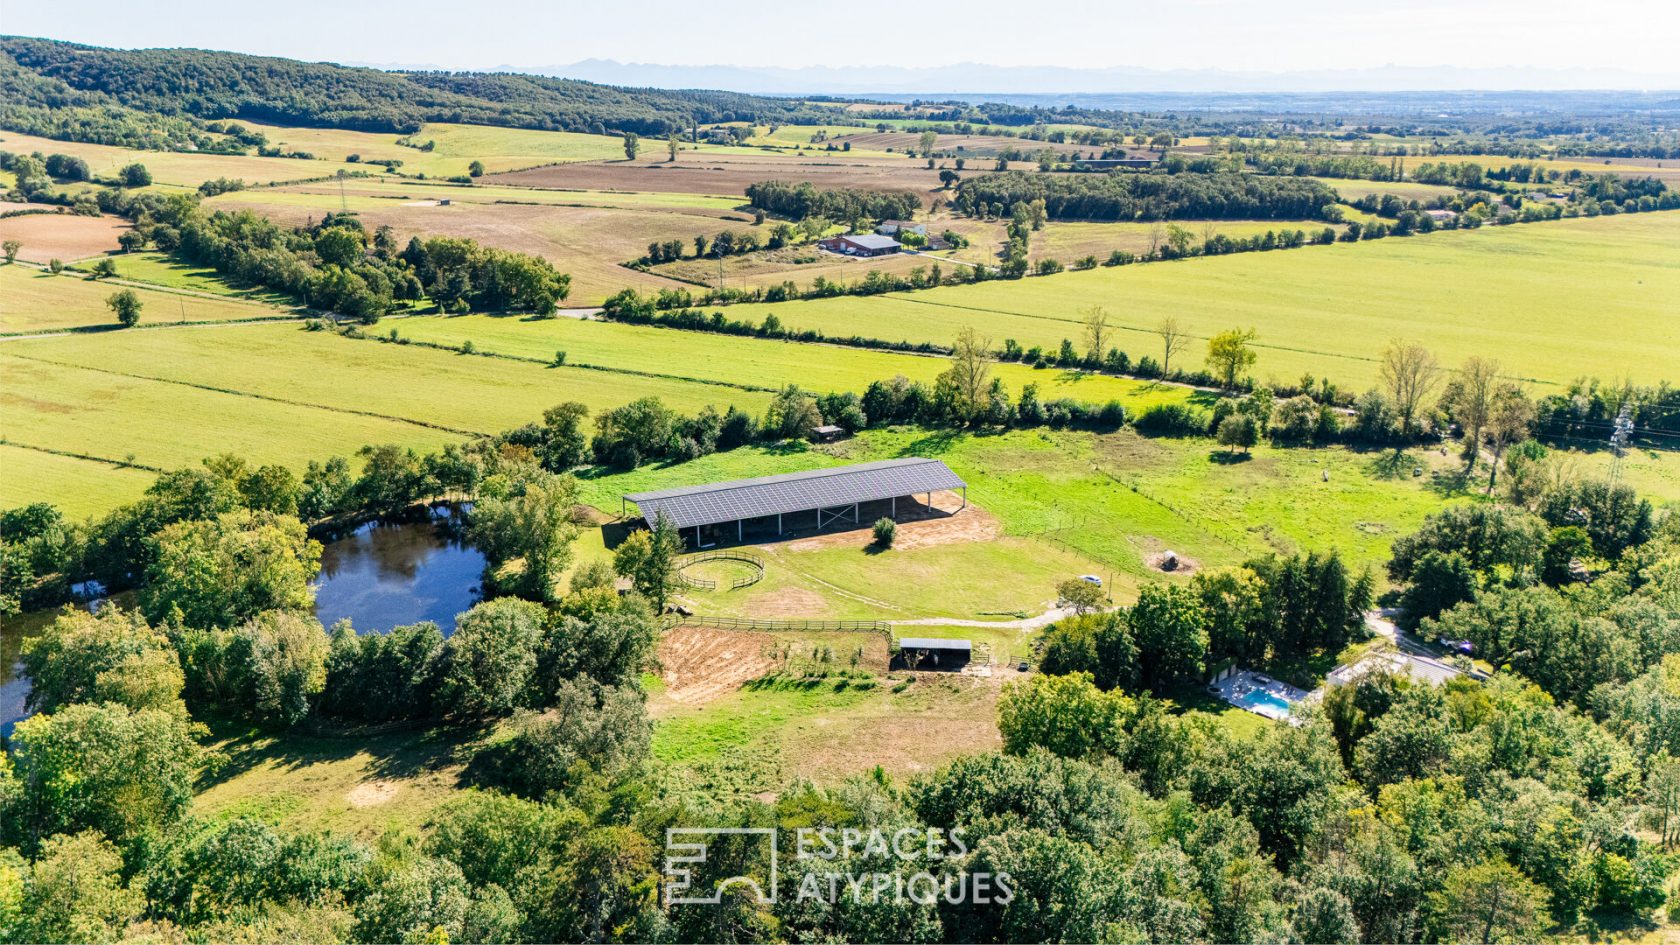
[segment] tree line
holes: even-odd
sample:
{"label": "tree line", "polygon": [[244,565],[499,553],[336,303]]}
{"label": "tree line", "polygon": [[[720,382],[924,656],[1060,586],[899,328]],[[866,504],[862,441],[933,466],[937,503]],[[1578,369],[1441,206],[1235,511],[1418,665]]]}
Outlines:
{"label": "tree line", "polygon": [[1318,180],[1224,173],[1206,174],[1129,173],[1118,170],[1102,174],[1050,175],[1012,171],[967,178],[959,184],[954,204],[962,213],[975,214],[983,203],[994,214],[1007,216],[1015,206],[1043,199],[1049,219],[1108,220],[1164,220],[1176,218],[1235,219],[1325,219],[1336,223],[1336,192]]}

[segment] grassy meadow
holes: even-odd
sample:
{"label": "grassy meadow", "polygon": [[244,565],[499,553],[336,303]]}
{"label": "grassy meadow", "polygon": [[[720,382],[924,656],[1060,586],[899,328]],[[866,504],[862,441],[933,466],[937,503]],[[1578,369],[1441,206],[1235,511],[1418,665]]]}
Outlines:
{"label": "grassy meadow", "polygon": [[[477,351],[546,360],[563,350],[569,363],[642,371],[715,383],[777,388],[791,384],[816,392],[863,391],[871,381],[900,376],[930,384],[950,365],[946,358],[683,331],[671,329],[564,318],[544,320],[489,316],[424,316],[404,319],[391,325],[405,339],[457,346],[470,340]],[[1182,387],[1060,369],[1037,370],[1018,364],[995,364],[993,370],[1015,396],[1027,383],[1038,383],[1041,399],[1069,397],[1092,403],[1120,400],[1131,410],[1188,399],[1191,391]]]}
{"label": "grassy meadow", "polygon": [[1229,327],[1257,330],[1255,377],[1291,381],[1309,372],[1361,390],[1376,383],[1379,352],[1391,337],[1421,339],[1450,367],[1473,355],[1497,357],[1511,376],[1548,388],[1587,374],[1650,383],[1673,377],[1673,365],[1649,354],[1680,349],[1680,321],[1668,316],[1680,294],[1680,213],[1651,213],[1435,233],[1424,236],[1159,263],[890,295],[735,307],[731,316],[757,321],[773,310],[786,326],[887,339],[943,343],[970,324],[998,344],[1006,338],[1054,349],[1062,339],[1080,337],[1084,307],[1103,304],[1118,332],[1117,345],[1135,356],[1160,353],[1152,329],[1164,315],[1173,314],[1199,341]]}
{"label": "grassy meadow", "polygon": [[157,274],[158,278],[148,280],[177,289],[194,289],[193,293],[92,281],[70,272],[54,275],[47,271],[16,265],[0,266],[0,334],[16,334],[96,327],[118,328],[118,322],[105,301],[116,292],[131,288],[142,300],[141,324],[220,321],[287,316],[289,312],[243,301],[237,297],[213,297],[202,293],[215,291],[193,287],[187,274],[172,275],[171,264],[126,257],[119,263],[119,273]]}
{"label": "grassy meadow", "polygon": [[155,187],[195,189],[202,182],[218,178],[241,179],[249,186],[332,176],[342,170],[348,173],[382,173],[384,168],[346,163],[336,160],[309,160],[229,154],[145,151],[96,144],[51,140],[8,130],[0,130],[0,148],[18,153],[65,154],[84,158],[96,177],[113,177],[121,167],[137,162],[145,165],[152,174]]}

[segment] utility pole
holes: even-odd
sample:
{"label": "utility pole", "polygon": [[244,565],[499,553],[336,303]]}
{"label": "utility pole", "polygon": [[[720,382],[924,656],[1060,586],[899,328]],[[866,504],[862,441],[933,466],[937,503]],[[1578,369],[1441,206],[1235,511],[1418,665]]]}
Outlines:
{"label": "utility pole", "polygon": [[1621,472],[1622,462],[1634,426],[1631,416],[1631,403],[1624,401],[1614,422],[1614,428],[1610,438],[1610,442],[1614,458],[1609,478],[1612,485],[1618,484]]}

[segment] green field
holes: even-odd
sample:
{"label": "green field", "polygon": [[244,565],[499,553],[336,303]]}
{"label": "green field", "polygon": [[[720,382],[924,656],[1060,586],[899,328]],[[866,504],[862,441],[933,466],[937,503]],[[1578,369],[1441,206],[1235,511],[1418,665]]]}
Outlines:
{"label": "green field", "polygon": [[[1128,431],[1107,435],[1062,431],[1016,431],[990,436],[873,430],[850,441],[800,452],[746,448],[682,464],[584,480],[584,499],[616,514],[622,493],[909,455],[940,457],[969,484],[969,500],[1001,523],[1003,537],[1028,541],[1012,550],[1007,541],[944,544],[917,549],[941,579],[882,584],[881,559],[863,552],[868,536],[859,532],[854,547],[782,550],[806,576],[785,578],[828,599],[834,616],[900,618],[908,614],[973,618],[1042,610],[1056,580],[1079,573],[1080,558],[1106,569],[1123,595],[1145,576],[1160,577],[1145,565],[1147,555],[1170,549],[1208,568],[1236,564],[1259,553],[1338,549],[1355,565],[1376,567],[1386,560],[1390,544],[1446,501],[1468,494],[1457,480],[1458,463],[1433,452],[1361,452],[1342,448],[1292,449],[1256,448],[1251,458],[1230,463],[1208,439],[1149,439]],[[1011,588],[976,587],[1001,573],[1033,575]],[[776,589],[768,572],[765,586],[709,595],[741,600]],[[864,605],[857,597],[888,601],[893,609]],[[749,611],[732,600],[722,602],[732,613]],[[826,589],[808,579],[817,573],[834,587]],[[1428,474],[1413,478],[1413,465],[1422,465]]]}
{"label": "green field", "polygon": [[[116,265],[118,277],[125,280],[143,282],[181,291],[251,300],[282,307],[294,306],[296,301],[289,296],[261,288],[239,288],[226,281],[216,270],[209,267],[192,265],[160,252],[140,252],[110,257]],[[77,268],[87,268],[85,264]]]}
{"label": "green field", "polygon": [[[546,407],[576,399],[599,411],[642,396],[658,396],[677,409],[692,413],[707,404],[737,403],[756,412],[767,403],[769,395],[719,386],[575,368],[556,369],[503,359],[467,356],[425,348],[346,339],[288,324],[64,336],[13,341],[0,348],[0,369],[6,377],[2,435],[19,444],[118,461],[132,457],[141,465],[172,469],[227,450],[301,470],[308,461],[349,454],[365,444],[396,443],[430,450],[474,434],[495,432],[538,419]],[[88,509],[108,509],[133,495],[121,478],[113,477],[109,489],[99,489],[100,477],[88,475],[63,492],[62,503]],[[38,497],[54,488],[29,470],[18,476],[7,471],[0,500],[9,507],[15,496]]]}
{"label": "green field", "polygon": [[[290,313],[240,300],[95,282],[72,273],[58,274],[17,265],[0,266],[0,334],[18,334],[100,326],[117,327],[116,317],[105,302],[112,294],[130,287],[142,300],[141,324],[217,321],[286,316]],[[214,291],[191,285],[194,276],[208,271],[180,267],[179,273],[170,264],[125,257],[119,263],[119,272],[131,271],[156,277],[146,280],[198,292]],[[234,295],[236,290],[225,289],[225,294]]]}
{"label": "green field", "polygon": [[[776,389],[791,383],[815,392],[850,391],[861,393],[871,381],[901,376],[931,384],[950,364],[943,358],[796,343],[565,318],[545,320],[487,316],[407,318],[392,325],[403,338],[455,346],[470,340],[477,350],[546,360],[565,350],[568,364],[590,364],[715,382]],[[1038,383],[1041,399],[1071,397],[1096,404],[1115,398],[1134,411],[1157,403],[1187,400],[1191,392],[1186,388],[1074,371],[1038,370],[1016,364],[995,364],[993,370],[1015,396],[1026,383]]]}
{"label": "green field", "polygon": [[[1088,255],[1095,255],[1099,261],[1106,259],[1111,251],[1120,250],[1140,254],[1152,251],[1154,246],[1163,245],[1168,224],[1141,222],[1066,222],[1053,221],[1032,236],[1029,259],[1055,259],[1069,265]],[[1321,221],[1221,220],[1182,220],[1171,223],[1186,230],[1192,235],[1192,244],[1199,246],[1217,233],[1237,240],[1297,229],[1315,236],[1328,225]]]}
{"label": "green field", "polygon": [[181,152],[141,151],[104,145],[46,139],[8,130],[0,130],[0,148],[18,153],[65,154],[84,158],[95,176],[112,177],[122,166],[137,162],[145,165],[152,174],[155,186],[195,189],[203,181],[219,178],[239,179],[254,185],[332,176],[341,170],[351,173],[382,173],[384,168],[342,163],[336,159],[307,161],[287,158]]}
{"label": "green field", "polygon": [[[96,462],[0,443],[0,507],[11,508],[38,502],[56,505],[69,518],[76,520],[108,511],[111,507],[136,500],[152,482],[155,475],[151,471]],[[7,412],[14,410],[9,396],[0,394],[0,403],[5,403]]]}
{"label": "green field", "polygon": [[1004,338],[1050,347],[1081,335],[1081,308],[1102,303],[1119,331],[1118,345],[1133,355],[1160,355],[1152,327],[1170,313],[1200,339],[1233,326],[1258,330],[1256,378],[1290,382],[1307,372],[1362,389],[1376,383],[1379,351],[1394,336],[1422,340],[1449,366],[1475,355],[1499,358],[1511,376],[1556,386],[1586,374],[1649,383],[1674,379],[1676,362],[1651,354],[1680,350],[1680,321],[1673,317],[1675,299],[1680,298],[1680,213],[1649,213],[1436,233],[1421,236],[1133,266],[883,296],[735,307],[731,317],[758,320],[772,310],[788,326],[897,340],[946,342],[963,326],[973,326],[999,344]]}

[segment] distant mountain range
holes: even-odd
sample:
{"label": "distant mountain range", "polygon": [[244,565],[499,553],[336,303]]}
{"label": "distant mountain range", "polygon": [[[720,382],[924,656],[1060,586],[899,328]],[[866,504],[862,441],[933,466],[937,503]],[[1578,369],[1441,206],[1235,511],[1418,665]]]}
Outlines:
{"label": "distant mountain range", "polygon": [[1155,70],[1129,67],[1081,68],[1050,66],[998,66],[970,63],[924,67],[900,66],[813,66],[787,68],[728,65],[667,65],[590,59],[565,65],[503,67],[512,70],[623,86],[674,89],[722,89],[763,95],[907,96],[1062,95],[1146,93],[1289,93],[1490,90],[1680,89],[1680,73],[1655,75],[1608,69],[1472,67],[1468,66],[1419,67],[1388,65],[1363,69],[1278,72],[1252,72],[1216,70]]}

